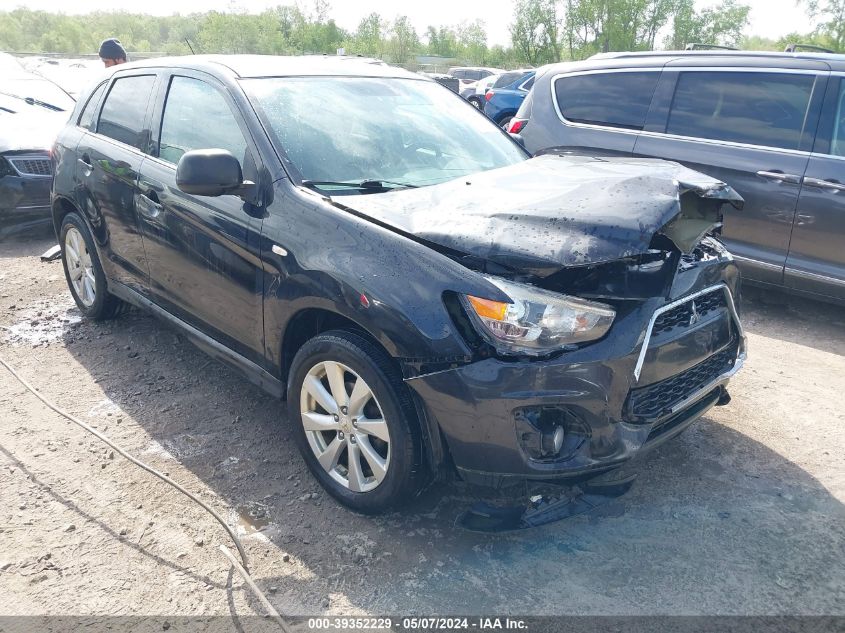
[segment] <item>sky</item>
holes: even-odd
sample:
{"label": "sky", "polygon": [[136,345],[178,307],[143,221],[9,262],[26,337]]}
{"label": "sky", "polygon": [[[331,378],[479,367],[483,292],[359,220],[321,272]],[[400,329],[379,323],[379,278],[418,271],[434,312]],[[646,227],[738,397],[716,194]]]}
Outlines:
{"label": "sky", "polygon": [[[331,8],[330,14],[342,28],[354,30],[361,18],[374,11],[389,19],[399,14],[407,16],[421,35],[429,25],[454,25],[479,18],[485,21],[489,45],[510,43],[508,26],[512,18],[513,1],[509,0],[428,0],[422,2],[417,0],[330,0]],[[24,3],[12,0],[3,4],[66,13],[82,13],[100,10],[121,10],[162,15],[197,12],[212,10],[225,11],[232,8],[254,12],[282,4],[292,4],[295,0],[145,0],[141,3],[123,3],[113,0],[28,0]],[[803,9],[796,7],[796,0],[739,0],[752,7],[749,33],[774,39],[791,32],[808,32],[812,27]],[[719,0],[696,0],[698,8],[719,4]],[[300,6],[308,6],[310,0],[300,0]]]}

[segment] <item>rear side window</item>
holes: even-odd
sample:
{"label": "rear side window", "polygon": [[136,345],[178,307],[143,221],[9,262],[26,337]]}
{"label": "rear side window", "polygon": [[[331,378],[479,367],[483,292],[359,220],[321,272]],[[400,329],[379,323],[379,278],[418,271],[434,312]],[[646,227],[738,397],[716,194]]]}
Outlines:
{"label": "rear side window", "polygon": [[555,81],[555,94],[560,111],[564,118],[572,122],[598,125],[636,130],[642,130],[660,74],[657,70],[649,72],[620,72],[600,73],[563,77]]}
{"label": "rear side window", "polygon": [[159,145],[159,158],[175,165],[184,153],[191,150],[214,148],[229,150],[240,162],[243,167],[246,163],[247,143],[228,104],[222,94],[211,85],[200,80],[177,76],[172,79],[163,115]]}
{"label": "rear side window", "polygon": [[493,88],[499,88],[510,85],[515,82],[525,74],[521,72],[509,72],[507,73],[503,73],[494,83]]}
{"label": "rear side window", "polygon": [[144,121],[148,101],[155,84],[155,75],[144,75],[120,78],[115,81],[107,96],[100,115],[96,132],[146,152]]}
{"label": "rear side window", "polygon": [[529,80],[523,83],[520,87],[520,89],[527,91],[531,90],[533,86],[535,77],[533,75]]}
{"label": "rear side window", "polygon": [[78,124],[79,126],[93,131],[96,118],[97,107],[105,90],[106,82],[97,87],[88,100],[78,120]]}
{"label": "rear side window", "polygon": [[688,72],[680,74],[669,116],[666,133],[684,136],[788,149],[798,149],[816,76],[809,74],[740,72]]}

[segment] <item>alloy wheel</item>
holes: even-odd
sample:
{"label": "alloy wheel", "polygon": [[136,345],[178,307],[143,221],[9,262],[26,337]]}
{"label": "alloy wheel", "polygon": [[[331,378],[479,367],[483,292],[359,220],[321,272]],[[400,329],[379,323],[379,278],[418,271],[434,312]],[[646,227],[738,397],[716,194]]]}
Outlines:
{"label": "alloy wheel", "polygon": [[367,492],[374,489],[385,479],[390,463],[390,437],[387,422],[371,389],[364,379],[346,365],[333,361],[323,361],[311,367],[302,384],[300,400],[301,419],[308,443],[318,462],[333,480],[353,492]]}
{"label": "alloy wheel", "polygon": [[92,306],[96,299],[96,281],[91,257],[83,237],[77,228],[71,226],[66,232],[64,244],[64,251],[69,278],[75,292],[80,301],[87,307]]}

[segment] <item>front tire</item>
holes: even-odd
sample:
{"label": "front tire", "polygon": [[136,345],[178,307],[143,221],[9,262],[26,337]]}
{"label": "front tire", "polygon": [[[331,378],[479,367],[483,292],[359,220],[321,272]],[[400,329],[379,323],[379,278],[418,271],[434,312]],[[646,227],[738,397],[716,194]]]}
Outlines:
{"label": "front tire", "polygon": [[362,335],[344,331],[331,331],[312,338],[299,351],[292,362],[287,398],[289,415],[300,451],[309,469],[325,490],[341,503],[354,510],[368,514],[383,512],[412,497],[420,488],[424,472],[418,420],[407,388],[392,361],[382,349]]}
{"label": "front tire", "polygon": [[94,244],[93,238],[84,220],[77,213],[70,213],[63,218],[60,233],[60,241],[62,252],[62,262],[69,289],[76,304],[84,316],[96,320],[104,320],[114,318],[123,311],[125,304],[119,299],[108,292],[106,278]]}

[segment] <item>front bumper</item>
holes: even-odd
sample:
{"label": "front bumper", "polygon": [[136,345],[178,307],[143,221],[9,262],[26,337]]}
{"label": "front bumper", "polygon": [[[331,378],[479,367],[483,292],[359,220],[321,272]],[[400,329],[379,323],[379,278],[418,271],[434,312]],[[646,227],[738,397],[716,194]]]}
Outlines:
{"label": "front bumper", "polygon": [[[725,385],[744,363],[746,343],[730,287],[724,281],[697,288],[687,288],[681,298],[661,306],[656,299],[623,316],[603,341],[552,359],[511,361],[493,358],[406,380],[442,431],[456,468],[467,481],[495,486],[527,479],[584,478],[619,466],[642,451],[677,435],[714,405],[726,399]],[[564,427],[563,444],[557,453],[538,451],[543,433],[550,434],[556,426]]]}
{"label": "front bumper", "polygon": [[51,222],[51,214],[50,195],[52,176],[20,174],[13,174],[0,177],[0,236],[6,233],[16,232],[39,226],[49,226]]}

